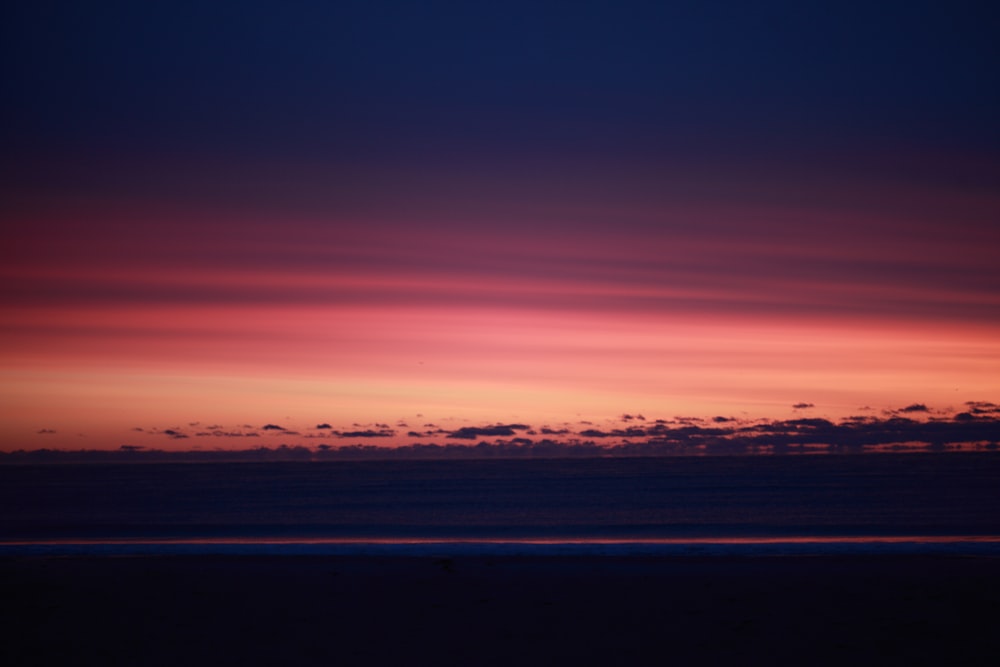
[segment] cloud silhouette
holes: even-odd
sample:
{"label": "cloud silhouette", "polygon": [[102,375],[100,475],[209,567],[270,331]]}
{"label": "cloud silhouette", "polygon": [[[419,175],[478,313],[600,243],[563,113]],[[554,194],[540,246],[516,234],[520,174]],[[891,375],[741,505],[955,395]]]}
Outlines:
{"label": "cloud silhouette", "polygon": [[792,408],[797,410],[802,409],[806,409],[815,407],[813,403],[801,402],[793,405]]}
{"label": "cloud silhouette", "polygon": [[689,423],[702,423],[706,420],[700,417],[693,417],[675,416],[674,421],[684,424]]}
{"label": "cloud silhouette", "polygon": [[486,436],[514,436],[518,430],[529,430],[531,426],[520,424],[496,425],[481,427],[462,427],[447,434],[446,437],[460,439],[473,439]]}
{"label": "cloud silhouette", "polygon": [[[324,445],[313,448],[284,445],[275,449],[261,447],[237,450],[191,451],[142,449],[129,445],[114,451],[83,450],[79,451],[41,450],[0,453],[0,461],[88,461],[126,459],[133,461],[191,461],[243,460],[252,461],[362,459],[385,459],[581,457],[786,454],[826,452],[907,451],[944,451],[961,448],[1000,450],[1000,415],[975,415],[967,411],[946,419],[918,420],[896,415],[888,418],[846,418],[838,423],[824,419],[799,419],[721,424],[714,426],[652,424],[646,428],[605,431],[593,429],[577,434],[539,440],[523,437],[487,437],[475,443],[415,443],[394,447],[358,444],[335,447]],[[343,433],[337,437],[378,437],[383,432],[369,430]],[[498,430],[505,426],[501,424],[483,429]],[[175,429],[167,429],[175,435],[184,435]],[[257,437],[259,433],[247,433],[245,437]]]}
{"label": "cloud silhouette", "polygon": [[[949,416],[932,411],[923,403],[914,403],[894,411],[848,416],[838,421],[806,417],[778,420],[740,420],[732,417],[659,419],[637,422],[622,428],[584,428],[576,433],[570,428],[540,427],[541,441],[529,436],[535,432],[528,425],[515,423],[405,432],[408,438],[420,439],[442,437],[465,442],[395,444],[388,446],[355,443],[348,445],[309,448],[292,444],[273,449],[262,447],[233,450],[218,450],[214,453],[175,450],[165,451],[125,445],[117,450],[95,452],[9,453],[0,455],[5,460],[113,460],[115,452],[132,460],[293,460],[345,458],[390,458],[640,456],[665,456],[719,454],[790,454],[823,452],[912,451],[943,451],[953,449],[1000,449],[1000,405],[986,401],[968,401],[963,406],[965,410]],[[378,439],[398,435],[392,428],[359,428],[341,432],[332,428],[297,436],[303,438]],[[218,429],[198,431],[197,437],[242,438],[260,437],[262,432]],[[176,439],[190,438],[179,426],[165,429],[154,429],[144,432]],[[260,430],[289,438],[298,432],[271,423]],[[38,433],[55,432],[43,428]]]}
{"label": "cloud silhouette", "polygon": [[378,430],[368,429],[363,430],[359,430],[343,432],[337,431],[333,431],[333,434],[340,438],[367,438],[390,437],[394,436],[397,433],[391,429],[382,429]]}
{"label": "cloud silhouette", "polygon": [[220,429],[215,430],[198,432],[194,435],[198,437],[218,437],[231,438],[254,437],[258,435],[258,434],[254,432],[228,431]]}

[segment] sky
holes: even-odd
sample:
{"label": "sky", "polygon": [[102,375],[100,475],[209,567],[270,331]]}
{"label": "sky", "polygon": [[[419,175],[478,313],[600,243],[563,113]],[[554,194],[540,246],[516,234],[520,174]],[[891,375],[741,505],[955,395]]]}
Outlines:
{"label": "sky", "polygon": [[980,2],[444,2],[8,2],[0,12],[3,91],[0,163],[0,450],[143,447],[215,449],[277,444],[402,444],[508,433],[610,434],[640,414],[647,424],[762,424],[806,418],[847,424],[901,417],[958,421],[993,415],[1000,395],[1000,26],[997,11]]}

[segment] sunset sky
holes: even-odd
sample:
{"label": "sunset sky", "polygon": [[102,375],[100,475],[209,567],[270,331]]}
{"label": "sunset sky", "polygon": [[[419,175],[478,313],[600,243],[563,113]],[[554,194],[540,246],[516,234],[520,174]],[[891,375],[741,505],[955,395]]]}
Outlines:
{"label": "sunset sky", "polygon": [[462,428],[514,423],[570,433],[611,427],[639,414],[646,421],[883,417],[918,404],[914,418],[948,417],[1000,401],[1000,23],[984,2],[858,2],[178,2],[8,3],[0,16],[4,98],[0,166],[0,449],[231,448],[279,444],[430,441]]}

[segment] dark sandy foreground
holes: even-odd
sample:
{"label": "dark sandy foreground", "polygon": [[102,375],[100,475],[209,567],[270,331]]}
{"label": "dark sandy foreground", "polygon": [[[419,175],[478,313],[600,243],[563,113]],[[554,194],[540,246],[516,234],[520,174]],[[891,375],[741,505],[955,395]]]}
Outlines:
{"label": "dark sandy foreground", "polygon": [[3,640],[0,661],[3,665],[192,665],[321,664],[328,665],[450,665],[879,664],[993,665],[1000,654],[1000,558],[893,556],[694,558],[604,557],[327,557],[313,556],[180,557],[10,558],[0,560]]}

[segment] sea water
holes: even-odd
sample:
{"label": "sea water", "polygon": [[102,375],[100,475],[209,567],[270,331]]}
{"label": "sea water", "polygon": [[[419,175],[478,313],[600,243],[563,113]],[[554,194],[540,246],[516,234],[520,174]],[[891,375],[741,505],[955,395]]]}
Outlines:
{"label": "sea water", "polygon": [[1000,553],[1000,453],[971,452],[843,455],[505,460],[371,461],[235,463],[61,464],[0,466],[0,554],[303,553],[344,554],[372,553],[617,554],[837,553],[844,552]]}

